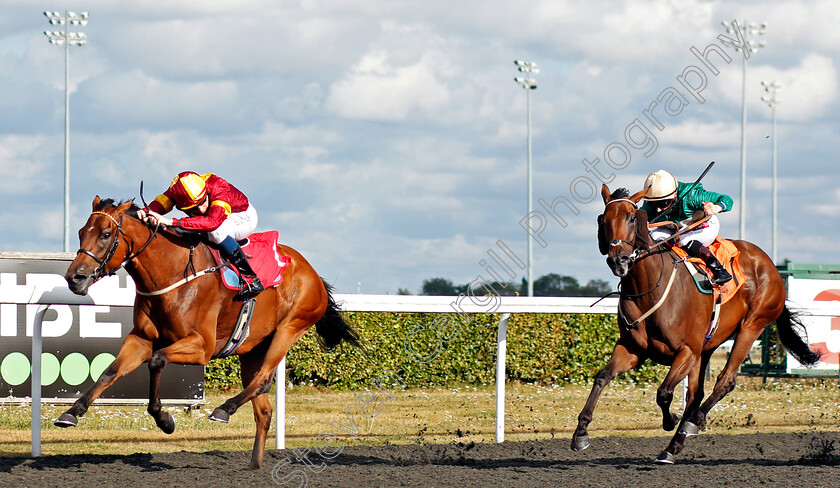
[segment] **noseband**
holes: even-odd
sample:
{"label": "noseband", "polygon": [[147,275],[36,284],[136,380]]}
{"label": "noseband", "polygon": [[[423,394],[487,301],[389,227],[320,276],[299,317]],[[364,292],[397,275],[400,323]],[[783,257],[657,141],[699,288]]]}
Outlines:
{"label": "noseband", "polygon": [[[621,239],[615,239],[609,242],[609,246],[610,248],[624,244],[628,245],[633,250],[627,257],[631,260],[631,265],[644,253],[649,251],[649,249],[637,246],[638,238],[636,243]],[[622,202],[628,202],[636,209],[636,202],[626,198],[620,198],[611,200],[605,204],[605,208],[613,203]],[[638,224],[635,233],[636,237],[639,237],[638,232]]]}
{"label": "noseband", "polygon": [[157,225],[147,241],[137,252],[132,255],[129,251],[125,260],[115,267],[110,270],[106,269],[108,263],[114,256],[119,245],[119,238],[120,234],[124,234],[121,227],[123,215],[121,215],[119,221],[109,214],[103,211],[93,211],[91,215],[96,214],[103,215],[113,222],[116,227],[113,241],[109,250],[104,258],[100,258],[90,250],[81,248],[77,251],[77,255],[81,253],[90,257],[96,261],[99,265],[94,270],[92,275],[95,282],[104,277],[114,275],[127,264],[135,258],[146,248],[157,233],[160,224]]}
{"label": "noseband", "polygon": [[93,211],[91,215],[96,214],[103,215],[112,221],[116,226],[116,230],[112,244],[109,250],[104,258],[100,258],[90,250],[80,248],[77,252],[77,254],[82,253],[94,259],[99,265],[93,272],[94,282],[105,276],[110,276],[116,273],[119,268],[113,268],[110,272],[106,271],[106,263],[111,260],[115,253],[119,245],[119,236],[122,232],[121,228],[122,216],[120,216],[120,220],[118,221],[112,216],[103,211]]}

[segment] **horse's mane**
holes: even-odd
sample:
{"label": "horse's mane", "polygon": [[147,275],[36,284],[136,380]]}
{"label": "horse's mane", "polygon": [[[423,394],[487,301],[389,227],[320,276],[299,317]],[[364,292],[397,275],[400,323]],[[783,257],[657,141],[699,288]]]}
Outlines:
{"label": "horse's mane", "polygon": [[129,201],[132,202],[130,207],[125,213],[134,218],[137,218],[137,212],[141,208],[135,203],[134,203],[133,199],[116,201],[115,199],[111,198],[105,198],[101,199],[95,210],[99,211],[103,211],[109,208],[114,208],[124,204]]}
{"label": "horse's mane", "polygon": [[[141,208],[132,199],[128,200],[116,200],[112,198],[101,199],[95,210],[103,211],[109,208],[115,208],[127,202],[131,201],[131,205],[124,214],[135,219],[139,220],[137,213]],[[160,229],[159,232],[169,233],[175,236],[182,238],[187,239],[187,243],[178,243],[188,247],[196,238],[201,241],[208,242],[200,234],[195,232],[178,228],[168,228],[166,229]],[[141,222],[148,228],[153,229],[154,226]]]}
{"label": "horse's mane", "polygon": [[611,195],[610,194],[611,199],[624,198],[626,198],[630,196],[629,191],[625,188],[617,188],[617,189],[613,191]]}

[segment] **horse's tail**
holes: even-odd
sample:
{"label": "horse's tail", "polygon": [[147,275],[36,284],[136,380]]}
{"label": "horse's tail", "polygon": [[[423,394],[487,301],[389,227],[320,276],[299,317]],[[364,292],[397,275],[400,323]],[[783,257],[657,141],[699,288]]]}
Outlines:
{"label": "horse's tail", "polygon": [[804,325],[801,321],[800,314],[796,312],[792,312],[785,306],[780,316],[776,321],[776,324],[780,340],[787,350],[804,366],[814,366],[819,362],[821,355],[810,348],[807,339],[807,332]]}
{"label": "horse's tail", "polygon": [[328,304],[325,312],[321,319],[319,319],[315,326],[321,345],[327,349],[331,349],[335,347],[343,341],[347,342],[352,345],[361,348],[358,335],[345,321],[337,306],[332,293],[333,287],[322,278],[328,297]]}

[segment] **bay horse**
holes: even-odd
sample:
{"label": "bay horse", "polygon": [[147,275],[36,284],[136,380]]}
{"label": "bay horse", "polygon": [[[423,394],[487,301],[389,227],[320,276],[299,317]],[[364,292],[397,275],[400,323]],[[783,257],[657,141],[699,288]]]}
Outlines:
{"label": "bay horse", "polygon": [[[572,450],[582,450],[590,446],[587,428],[603,388],[615,377],[641,365],[649,359],[656,363],[671,366],[658,391],[656,401],[662,412],[664,430],[671,431],[679,427],[667,447],[654,461],[661,464],[672,464],[677,454],[683,449],[685,439],[705,429],[706,416],[713,406],[735,387],[738,368],[746,358],[752,345],[769,323],[776,322],[781,342],[803,365],[813,366],[821,357],[809,348],[802,323],[785,305],[786,294],[783,280],[771,259],[757,246],[742,240],[733,241],[740,252],[740,262],[745,274],[745,282],[729,301],[722,305],[719,324],[712,337],[706,339],[714,304],[712,295],[700,293],[682,262],[667,245],[657,246],[649,236],[647,213],[636,206],[648,190],[643,190],[631,196],[623,187],[612,194],[604,184],[601,193],[605,206],[604,213],[598,217],[598,246],[612,272],[620,278],[619,321],[620,335],[607,365],[596,374],[591,392],[578,418],[571,445]],[[703,402],[704,392],[703,377],[713,352],[726,340],[734,338],[734,345],[709,397]],[[687,375],[688,384],[683,415],[669,412],[674,389]],[[668,295],[668,281],[672,286]]]}
{"label": "bay horse", "polygon": [[[223,287],[220,271],[195,276],[196,270],[212,270],[216,264],[206,243],[193,234],[185,236],[170,230],[153,229],[137,218],[138,207],[131,201],[119,203],[97,197],[93,201],[93,211],[79,232],[80,249],[64,277],[75,294],[85,295],[90,285],[124,266],[138,288],[133,314],[133,328],[124,341],[116,357],[91,388],[54,422],[59,427],[72,427],[106,388],[147,361],[150,372],[149,412],[162,432],[170,434],[176,429],[172,415],[162,409],[159,392],[161,371],[168,363],[205,365],[224,348],[232,332],[243,302],[233,300],[237,292]],[[292,258],[283,272],[282,283],[259,294],[256,299],[248,337],[235,351],[240,360],[243,391],[215,409],[209,419],[224,422],[247,401],[252,401],[256,432],[250,464],[252,468],[261,468],[273,410],[268,396],[274,371],[291,346],[314,324],[324,347],[331,348],[344,341],[359,347],[358,335],[342,318],[333,299],[330,286],[323,281],[303,256],[289,246],[277,244],[277,253]],[[171,287],[189,275],[190,280],[178,287]]]}

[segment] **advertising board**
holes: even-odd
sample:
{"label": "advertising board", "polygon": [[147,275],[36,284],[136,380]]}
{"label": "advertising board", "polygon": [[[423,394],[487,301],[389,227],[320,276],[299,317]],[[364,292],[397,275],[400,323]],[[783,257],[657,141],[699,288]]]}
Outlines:
{"label": "advertising board", "polygon": [[[131,330],[135,288],[133,281],[122,269],[116,276],[103,279],[92,286],[87,296],[78,296],[69,291],[63,276],[72,260],[72,255],[62,253],[62,257],[33,259],[22,253],[0,253],[0,401],[18,401],[30,396],[32,367],[31,344],[39,304],[49,304],[42,321],[43,351],[41,355],[41,375],[42,395],[46,402],[70,402],[89,389],[114,359],[124,339]],[[168,403],[190,404],[204,402],[204,366],[170,364],[163,371],[161,379],[161,398]],[[100,398],[117,403],[148,402],[149,374],[146,364],[114,383]]]}
{"label": "advertising board", "polygon": [[814,368],[808,369],[804,367],[792,356],[788,354],[787,361],[787,372],[792,374],[807,375],[837,375],[840,367],[840,280],[832,279],[818,279],[789,276],[788,281],[788,296],[789,306],[794,310],[800,311],[800,317],[807,330],[809,342],[812,349],[822,354],[821,360]]}

